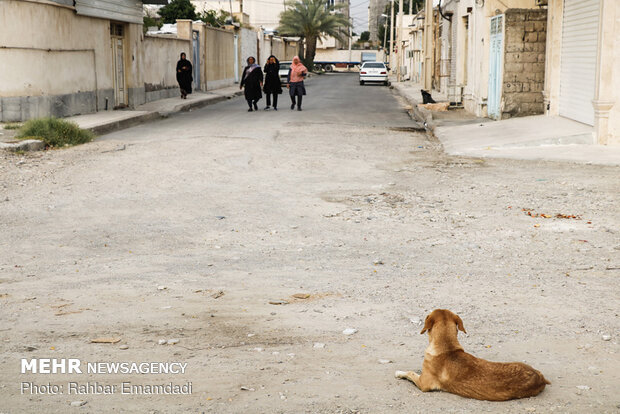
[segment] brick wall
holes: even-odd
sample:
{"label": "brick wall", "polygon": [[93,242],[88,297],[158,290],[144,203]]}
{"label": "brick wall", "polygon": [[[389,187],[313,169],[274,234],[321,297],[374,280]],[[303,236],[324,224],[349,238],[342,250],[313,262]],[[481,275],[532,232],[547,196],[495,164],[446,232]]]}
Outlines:
{"label": "brick wall", "polygon": [[541,9],[508,9],[505,13],[505,48],[502,105],[502,119],[539,114],[544,113],[543,93],[545,73],[545,58],[547,10]]}

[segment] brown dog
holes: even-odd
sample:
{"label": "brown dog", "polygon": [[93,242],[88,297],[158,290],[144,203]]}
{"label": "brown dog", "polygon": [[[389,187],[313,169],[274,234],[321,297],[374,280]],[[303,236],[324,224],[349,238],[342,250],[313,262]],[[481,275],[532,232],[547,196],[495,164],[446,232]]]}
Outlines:
{"label": "brown dog", "polygon": [[544,390],[546,384],[550,384],[540,372],[525,364],[517,362],[509,363],[502,363],[492,362],[477,358],[465,352],[457,339],[458,330],[466,333],[462,320],[459,316],[448,310],[436,309],[426,317],[425,324],[421,334],[428,331],[429,345],[426,349],[421,376],[413,372],[396,371],[396,377],[412,381],[423,392],[438,390],[449,392],[465,397],[483,400],[500,401],[535,396]]}

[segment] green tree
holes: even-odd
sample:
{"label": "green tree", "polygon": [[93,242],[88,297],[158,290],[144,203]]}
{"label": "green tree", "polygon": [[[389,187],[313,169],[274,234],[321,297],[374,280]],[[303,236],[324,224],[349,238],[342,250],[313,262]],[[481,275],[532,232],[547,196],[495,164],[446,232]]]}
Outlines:
{"label": "green tree", "polygon": [[146,33],[149,27],[154,27],[161,28],[162,24],[159,21],[159,20],[150,16],[144,16],[143,21],[143,32]]}
{"label": "green tree", "polygon": [[[222,27],[229,23],[231,20],[229,12],[222,10],[208,10],[200,14],[198,18],[204,22],[208,25],[215,27]],[[232,21],[238,21],[234,15]]]}
{"label": "green tree", "polygon": [[195,20],[198,18],[196,14],[194,6],[191,4],[190,0],[172,0],[170,3],[164,6],[159,10],[159,14],[161,17],[164,23],[175,23],[177,19],[188,19]]}
{"label": "green tree", "polygon": [[360,35],[359,41],[362,42],[368,42],[370,38],[370,32],[368,31],[363,31]]}
{"label": "green tree", "polygon": [[348,34],[348,29],[350,25],[349,19],[338,11],[343,5],[329,6],[325,0],[288,0],[286,3],[287,9],[280,14],[280,23],[278,29],[281,35],[290,36],[299,36],[306,41],[305,55],[304,62],[308,68],[312,68],[316,51],[317,40],[326,36],[331,36],[343,42]]}

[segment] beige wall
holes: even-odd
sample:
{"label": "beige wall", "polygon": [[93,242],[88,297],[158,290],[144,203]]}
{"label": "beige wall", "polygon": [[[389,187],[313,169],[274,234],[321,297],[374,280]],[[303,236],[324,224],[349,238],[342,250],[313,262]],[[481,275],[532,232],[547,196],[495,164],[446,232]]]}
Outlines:
{"label": "beige wall", "polygon": [[261,31],[258,35],[260,52],[260,61],[261,65],[264,65],[268,56],[272,54],[276,56],[281,61],[289,61],[298,54],[298,48],[299,46],[298,41],[289,40],[275,36],[270,36],[264,35]]}
{"label": "beige wall", "polygon": [[[115,104],[112,46],[109,20],[76,15],[72,7],[33,1],[2,0],[0,18],[0,63],[0,121],[17,121],[46,116],[69,116],[113,108]],[[132,107],[154,100],[176,96],[178,86],[176,81],[175,66],[181,51],[185,51],[192,61],[192,30],[198,30],[201,44],[201,90],[206,89],[206,79],[211,79],[210,89],[229,85],[234,82],[233,49],[232,33],[215,29],[206,30],[204,25],[186,21],[179,24],[181,38],[166,36],[144,36],[140,24],[124,24],[123,51],[125,91],[124,103]],[[205,65],[209,51],[209,68]]]}
{"label": "beige wall", "polygon": [[180,58],[180,53],[184,51],[189,59],[194,65],[192,53],[192,44],[190,40],[160,35],[146,35],[144,39],[144,59],[145,63],[142,69],[142,77],[143,83],[147,97],[146,101],[168,97],[164,91],[167,89],[174,89],[175,95],[178,88],[178,84],[176,78],[176,66],[177,62]]}
{"label": "beige wall", "polygon": [[[56,95],[74,93],[81,91],[95,91],[97,87],[95,64],[95,53],[93,49],[79,50],[59,50],[25,49],[11,47],[7,49],[0,49],[0,84],[1,96],[6,97]],[[62,76],[48,76],[49,73],[62,74]]]}
{"label": "beige wall", "polygon": [[290,61],[298,54],[299,43],[296,41],[286,41],[284,59],[281,60]]}
{"label": "beige wall", "polygon": [[286,60],[285,51],[285,45],[283,40],[282,39],[274,38],[272,44],[272,51],[271,53],[279,59],[284,61]]}
{"label": "beige wall", "polygon": [[235,62],[234,33],[226,30],[209,27],[205,27],[206,39],[205,43],[206,51],[206,84],[208,90],[233,85],[235,80],[234,66]]}
{"label": "beige wall", "polygon": [[[0,121],[16,121],[45,116],[67,116],[92,112],[104,109],[107,101],[109,110],[114,106],[113,73],[109,20],[76,15],[73,8],[45,2],[5,0],[1,2],[0,25],[0,43],[3,47],[0,51],[0,86]],[[144,94],[140,76],[142,26],[138,24],[124,24],[124,54],[127,103],[141,102]]]}
{"label": "beige wall", "polygon": [[[0,43],[3,47],[0,51],[0,88],[3,97],[28,95],[35,96],[50,94],[65,94],[80,91],[94,91],[96,83],[100,89],[112,88],[111,67],[108,63],[111,59],[110,46],[109,25],[107,21],[85,17],[76,16],[71,8],[11,0],[2,1]],[[56,75],[52,77],[47,75],[51,69]],[[75,35],[78,33],[88,33],[88,35]]]}

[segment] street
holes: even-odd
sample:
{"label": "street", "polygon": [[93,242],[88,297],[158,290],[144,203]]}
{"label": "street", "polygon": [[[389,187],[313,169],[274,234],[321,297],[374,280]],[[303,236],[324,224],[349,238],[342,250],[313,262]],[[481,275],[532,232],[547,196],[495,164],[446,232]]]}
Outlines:
{"label": "street", "polygon": [[[287,92],[280,96],[278,110],[249,112],[242,97],[99,137],[94,142],[76,147],[25,154],[0,153],[0,413],[170,412],[247,413],[616,412],[620,406],[619,318],[620,224],[618,168],[557,162],[447,157],[435,137],[416,130],[402,103],[386,86],[358,84],[357,74],[331,74],[310,78],[302,112],[291,111]],[[522,361],[540,370],[551,383],[538,397],[501,403],[471,400],[443,392],[422,393],[411,383],[393,378],[395,370],[421,370],[428,336],[420,334],[425,316],[436,308],[450,309],[461,317],[468,334],[458,333],[465,351],[492,361]],[[184,374],[19,374],[22,358],[77,358],[85,362],[187,362]],[[110,384],[192,384],[191,395],[95,394],[69,394],[68,382]],[[63,393],[53,395],[22,392],[22,382],[64,385]]]}

